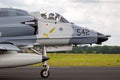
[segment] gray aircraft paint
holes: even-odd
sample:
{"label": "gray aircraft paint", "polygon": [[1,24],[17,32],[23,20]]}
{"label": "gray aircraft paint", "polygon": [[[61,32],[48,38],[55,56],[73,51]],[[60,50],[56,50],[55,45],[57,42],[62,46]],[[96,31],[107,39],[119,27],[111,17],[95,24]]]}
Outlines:
{"label": "gray aircraft paint", "polygon": [[[1,22],[0,23],[4,25],[3,27],[1,24],[0,28],[1,32],[1,36],[4,36],[0,38],[3,40],[0,40],[1,41],[7,42],[7,41],[16,45],[24,45],[29,44],[29,45],[33,44],[48,45],[60,45],[77,44],[89,44],[96,43],[97,41],[97,32],[91,30],[87,29],[88,30],[89,30],[89,35],[79,35],[77,31],[79,29],[84,30],[85,28],[78,26],[75,25],[70,23],[65,23],[58,21],[57,22],[54,20],[47,20],[43,19],[40,15],[40,13],[36,12],[38,13],[33,13],[32,16],[22,16],[10,17],[6,19],[6,22],[2,21],[3,20],[5,19],[1,18],[0,20]],[[30,21],[34,19],[35,16],[38,20],[38,33],[39,34],[33,35],[34,30],[33,27],[27,25],[21,24],[21,22]],[[14,29],[9,31],[8,28],[9,26],[11,29],[10,24]],[[56,29],[52,32],[50,33],[48,32],[52,29],[54,28]],[[44,36],[44,34],[48,34],[48,36]],[[4,30],[2,29],[4,26]],[[27,44],[24,44],[25,43]]]}

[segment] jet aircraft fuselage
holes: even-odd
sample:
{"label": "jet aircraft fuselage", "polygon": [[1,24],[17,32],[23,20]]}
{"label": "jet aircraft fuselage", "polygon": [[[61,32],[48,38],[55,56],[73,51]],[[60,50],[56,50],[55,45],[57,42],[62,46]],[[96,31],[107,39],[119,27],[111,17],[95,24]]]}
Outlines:
{"label": "jet aircraft fuselage", "polygon": [[[46,46],[65,46],[65,45],[69,46],[73,45],[92,44],[100,44],[105,41],[108,40],[109,35],[105,35],[100,33],[96,31],[91,30],[87,28],[76,25],[72,23],[71,23],[62,16],[57,13],[43,13],[37,12],[29,13],[26,11],[18,9],[8,8],[0,8],[0,52],[1,50],[0,57],[0,68],[6,68],[23,66],[37,63],[42,62],[43,66],[43,70],[41,71],[41,75],[43,78],[47,78],[49,75],[49,66],[48,66],[46,61],[50,58],[47,57],[46,50]],[[37,54],[33,54],[19,53],[17,52],[22,48],[28,48],[35,52]],[[42,53],[41,56],[39,51],[38,51],[33,48],[34,45],[40,46],[42,50],[41,53]]]}
{"label": "jet aircraft fuselage", "polygon": [[0,41],[1,43],[5,42],[20,46],[31,45],[48,45],[46,46],[53,45],[65,45],[76,44],[74,45],[81,44],[100,44],[105,41],[108,40],[108,36],[89,29],[84,27],[78,26],[69,22],[63,17],[60,15],[56,13],[55,14],[58,19],[57,20],[49,19],[44,19],[39,12],[35,12],[30,14],[27,12],[23,10],[7,8],[1,8],[0,11]]}

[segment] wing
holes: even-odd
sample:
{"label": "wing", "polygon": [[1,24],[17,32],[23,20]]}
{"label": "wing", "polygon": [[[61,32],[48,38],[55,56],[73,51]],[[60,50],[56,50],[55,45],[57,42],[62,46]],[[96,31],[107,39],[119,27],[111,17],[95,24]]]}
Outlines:
{"label": "wing", "polygon": [[20,51],[20,50],[17,46],[10,44],[0,44],[0,50],[9,50],[13,51],[11,50],[16,51]]}

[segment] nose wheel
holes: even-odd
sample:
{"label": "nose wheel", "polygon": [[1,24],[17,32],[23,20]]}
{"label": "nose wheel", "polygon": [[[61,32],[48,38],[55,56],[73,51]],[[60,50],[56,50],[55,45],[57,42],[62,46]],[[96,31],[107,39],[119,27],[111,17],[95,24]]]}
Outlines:
{"label": "nose wheel", "polygon": [[50,73],[49,70],[50,69],[46,67],[48,67],[49,66],[44,67],[44,69],[42,69],[40,75],[41,73],[41,77],[45,78],[49,77]]}

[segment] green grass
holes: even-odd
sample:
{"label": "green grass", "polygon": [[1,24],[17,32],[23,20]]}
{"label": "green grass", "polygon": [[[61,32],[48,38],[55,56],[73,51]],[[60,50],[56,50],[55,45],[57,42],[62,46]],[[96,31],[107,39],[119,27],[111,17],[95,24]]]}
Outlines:
{"label": "green grass", "polygon": [[[120,54],[48,54],[48,55],[50,59],[49,61],[48,59],[48,64],[51,66],[120,66]],[[36,65],[32,65],[35,66],[39,66],[42,64],[34,64]]]}

